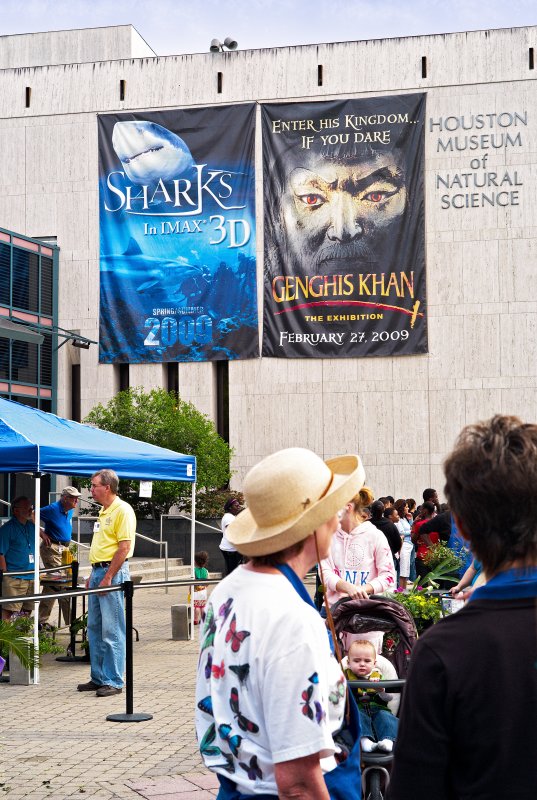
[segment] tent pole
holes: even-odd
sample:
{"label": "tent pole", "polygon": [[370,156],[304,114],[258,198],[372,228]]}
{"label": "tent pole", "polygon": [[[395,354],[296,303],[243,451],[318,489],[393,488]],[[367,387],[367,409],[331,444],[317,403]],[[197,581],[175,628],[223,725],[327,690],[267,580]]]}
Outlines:
{"label": "tent pole", "polygon": [[[194,558],[196,533],[195,529],[196,507],[196,483],[193,481],[191,496],[191,576],[194,580],[195,575],[194,571],[195,565]],[[190,588],[190,639],[194,639],[194,609],[193,602],[194,584]]]}
{"label": "tent pole", "polygon": [[[40,585],[39,576],[40,554],[40,505],[41,483],[41,474],[36,472],[35,477],[34,523],[35,527],[34,548],[34,595],[39,594]],[[34,656],[33,684],[39,684],[39,627],[39,601],[34,602],[34,627],[33,634]]]}

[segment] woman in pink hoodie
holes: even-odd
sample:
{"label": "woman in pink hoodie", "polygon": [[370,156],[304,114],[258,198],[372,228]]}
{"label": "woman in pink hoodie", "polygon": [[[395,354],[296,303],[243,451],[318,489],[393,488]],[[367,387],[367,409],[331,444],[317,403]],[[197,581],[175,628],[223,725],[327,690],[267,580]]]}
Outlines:
{"label": "woman in pink hoodie", "polygon": [[[386,536],[367,519],[368,513],[366,509],[374,499],[372,491],[368,487],[364,487],[343,509],[339,527],[333,538],[329,557],[320,562],[320,578],[326,589],[326,601],[330,606],[343,597],[358,598],[366,598],[370,595],[396,590],[396,574],[392,555]],[[354,638],[366,638],[374,643],[380,654],[382,645],[382,632],[372,632],[365,635],[354,636],[350,634],[345,635],[345,645],[346,649]]]}

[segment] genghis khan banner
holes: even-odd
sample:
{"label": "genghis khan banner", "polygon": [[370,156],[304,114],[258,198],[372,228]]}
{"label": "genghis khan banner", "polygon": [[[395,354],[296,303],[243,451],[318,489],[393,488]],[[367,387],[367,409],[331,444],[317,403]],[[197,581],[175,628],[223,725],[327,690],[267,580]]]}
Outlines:
{"label": "genghis khan banner", "polygon": [[99,115],[100,203],[100,361],[104,363],[226,360],[258,356],[258,330],[256,291],[254,176],[254,104],[133,114]]}
{"label": "genghis khan banner", "polygon": [[425,94],[405,95],[315,103],[274,104],[262,106],[264,179],[265,261],[263,355],[278,357],[350,357],[426,353],[423,159]]}

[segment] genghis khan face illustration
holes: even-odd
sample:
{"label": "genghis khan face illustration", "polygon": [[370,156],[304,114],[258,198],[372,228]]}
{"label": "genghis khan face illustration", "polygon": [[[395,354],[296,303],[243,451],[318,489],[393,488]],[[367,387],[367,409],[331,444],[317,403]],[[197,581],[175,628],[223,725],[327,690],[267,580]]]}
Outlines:
{"label": "genghis khan face illustration", "polygon": [[407,193],[404,171],[394,152],[371,153],[363,161],[356,157],[327,158],[317,154],[309,162],[288,172],[282,199],[281,217],[291,270],[308,275],[346,273],[355,268],[375,268],[375,264],[381,265],[386,253],[396,248],[407,202]]}

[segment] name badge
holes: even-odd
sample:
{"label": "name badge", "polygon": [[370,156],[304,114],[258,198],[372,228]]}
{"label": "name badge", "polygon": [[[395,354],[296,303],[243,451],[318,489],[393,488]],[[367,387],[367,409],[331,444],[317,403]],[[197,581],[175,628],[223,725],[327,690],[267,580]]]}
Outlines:
{"label": "name badge", "polygon": [[34,563],[34,556],[31,552],[29,555],[29,563],[33,565]]}
{"label": "name badge", "polygon": [[94,522],[93,531],[95,533],[99,531],[100,529],[100,523],[101,522],[98,521]]}

